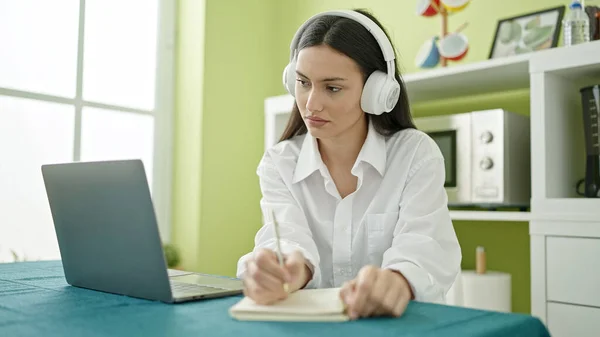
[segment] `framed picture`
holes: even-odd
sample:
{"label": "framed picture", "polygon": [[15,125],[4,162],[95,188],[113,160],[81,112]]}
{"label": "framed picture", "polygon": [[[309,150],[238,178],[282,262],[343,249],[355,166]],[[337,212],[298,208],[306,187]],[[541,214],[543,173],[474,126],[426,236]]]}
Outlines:
{"label": "framed picture", "polygon": [[556,47],[560,36],[562,21],[565,11],[565,6],[560,6],[514,17],[500,20],[497,25],[494,38],[489,55],[489,59],[520,54]]}

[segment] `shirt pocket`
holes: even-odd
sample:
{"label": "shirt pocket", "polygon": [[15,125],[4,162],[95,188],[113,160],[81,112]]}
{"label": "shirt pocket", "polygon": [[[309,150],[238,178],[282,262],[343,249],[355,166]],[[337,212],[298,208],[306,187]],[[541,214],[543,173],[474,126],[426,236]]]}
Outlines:
{"label": "shirt pocket", "polygon": [[367,250],[367,254],[369,259],[369,263],[373,264],[380,265],[385,251],[390,248],[393,240],[393,234],[395,226],[398,220],[399,212],[387,212],[385,213],[381,213],[367,214],[366,218]]}

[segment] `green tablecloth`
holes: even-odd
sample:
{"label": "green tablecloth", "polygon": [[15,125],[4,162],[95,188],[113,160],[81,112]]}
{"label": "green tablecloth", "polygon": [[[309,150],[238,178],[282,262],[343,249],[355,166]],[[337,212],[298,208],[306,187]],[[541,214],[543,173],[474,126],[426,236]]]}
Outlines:
{"label": "green tablecloth", "polygon": [[226,310],[240,299],[240,296],[171,305],[82,289],[70,286],[65,281],[61,263],[57,261],[0,264],[0,337],[32,336],[228,336],[254,336],[258,337],[275,336],[367,336],[371,337],[384,336],[525,336],[529,337],[549,336],[547,330],[539,320],[530,316],[517,314],[507,314],[415,302],[411,303],[402,318],[373,318],[341,323],[306,323],[242,322],[231,319]]}

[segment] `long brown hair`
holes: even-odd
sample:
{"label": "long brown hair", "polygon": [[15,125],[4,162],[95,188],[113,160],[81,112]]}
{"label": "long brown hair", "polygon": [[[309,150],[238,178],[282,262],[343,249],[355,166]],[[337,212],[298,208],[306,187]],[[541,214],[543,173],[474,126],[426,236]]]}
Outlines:
{"label": "long brown hair", "polygon": [[[365,82],[370,74],[377,70],[387,72],[386,62],[380,47],[373,35],[359,23],[351,19],[337,16],[322,16],[315,19],[303,31],[297,47],[298,52],[304,48],[325,44],[351,58],[359,65]],[[377,132],[385,136],[391,135],[401,130],[415,127],[412,120],[408,96],[404,83],[396,66],[395,78],[400,85],[400,94],[399,99],[394,109],[388,113],[384,113],[380,115],[369,115]],[[305,134],[307,130],[295,101],[292,112],[285,129],[279,141],[290,139],[295,136]],[[378,20],[371,14],[364,10],[356,9],[354,10],[368,17],[382,28],[389,40],[389,36]]]}

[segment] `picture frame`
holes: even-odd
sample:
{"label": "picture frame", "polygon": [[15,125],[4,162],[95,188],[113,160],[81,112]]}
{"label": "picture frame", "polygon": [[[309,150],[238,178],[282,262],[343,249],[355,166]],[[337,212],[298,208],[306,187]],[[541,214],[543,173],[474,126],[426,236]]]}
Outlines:
{"label": "picture frame", "polygon": [[566,6],[563,5],[504,19],[498,21],[488,58],[491,59],[527,53],[545,49],[553,48],[557,46],[562,28],[562,21],[565,14]]}

